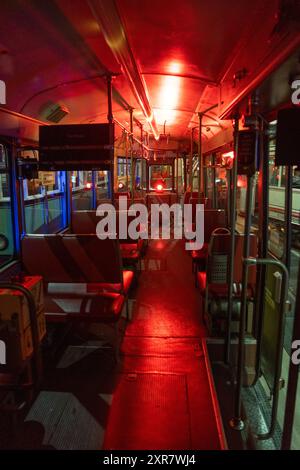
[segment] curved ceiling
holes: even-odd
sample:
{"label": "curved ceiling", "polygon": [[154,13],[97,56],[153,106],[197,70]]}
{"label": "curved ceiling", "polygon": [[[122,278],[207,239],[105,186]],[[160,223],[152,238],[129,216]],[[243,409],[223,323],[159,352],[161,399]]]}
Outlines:
{"label": "curved ceiling", "polygon": [[[191,127],[197,126],[197,113],[220,101],[220,91],[237,56],[249,62],[252,53],[247,48],[247,41],[263,27],[261,13],[267,9],[270,13],[267,36],[276,22],[274,14],[278,7],[278,0],[232,0],[228,2],[221,0],[189,0],[185,2],[181,0],[98,0],[117,8],[130,47],[143,81],[160,133],[166,132],[178,139],[188,139]],[[130,84],[116,58],[113,48],[109,47],[88,1],[82,0],[28,0],[2,0],[1,7],[0,57],[0,79],[5,80],[7,87],[7,108],[38,119],[43,119],[43,109],[52,103],[62,103],[70,112],[61,123],[72,123],[105,122],[107,113],[106,74],[113,73],[113,114],[127,128],[129,121],[128,108],[134,108],[134,116],[143,124],[146,131],[150,129]],[[204,119],[208,137],[215,136],[226,124],[218,119],[219,108]]]}

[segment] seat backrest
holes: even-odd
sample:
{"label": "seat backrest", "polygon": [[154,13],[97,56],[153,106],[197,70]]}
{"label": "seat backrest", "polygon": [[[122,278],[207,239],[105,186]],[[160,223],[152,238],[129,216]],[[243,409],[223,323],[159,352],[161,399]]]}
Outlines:
{"label": "seat backrest", "polygon": [[115,199],[119,199],[121,197],[126,197],[129,201],[131,198],[131,192],[127,191],[128,192],[116,192],[114,193],[114,197]]}
{"label": "seat backrest", "polygon": [[107,283],[122,284],[122,267],[118,240],[110,240],[112,239],[100,240],[96,235],[86,234],[77,235],[67,234],[65,235],[55,234],[49,235],[26,235],[22,241],[22,260],[24,269],[30,274],[38,274],[43,276],[45,283],[98,283],[103,282]]}
{"label": "seat backrest", "polygon": [[71,229],[72,233],[77,234],[96,234],[96,226],[100,219],[96,215],[96,210],[87,210],[85,211],[76,211],[72,213],[71,225]]}
{"label": "seat backrest", "polygon": [[204,241],[205,243],[209,243],[211,236],[215,229],[220,228],[224,228],[226,225],[226,215],[224,210],[220,209],[206,209],[205,207],[204,214]]}
{"label": "seat backrest", "polygon": [[[189,203],[191,198],[198,198],[198,191],[192,191],[194,192],[188,191],[187,190],[184,194],[183,201],[184,204]],[[204,194],[202,191],[200,194],[201,199],[202,198],[204,198]]]}
{"label": "seat backrest", "polygon": [[[96,234],[96,228],[98,223],[101,219],[101,216],[97,216],[95,210],[88,211],[77,211],[72,214],[72,220],[71,227],[72,233],[77,234]],[[116,229],[118,234],[119,228],[119,218],[121,213],[126,213],[127,211],[116,210]],[[127,214],[127,228],[131,221],[135,219],[135,216]],[[138,226],[137,230],[141,231],[145,231],[148,227],[142,227]],[[130,240],[129,234],[125,240]]]}
{"label": "seat backrest", "polygon": [[197,204],[203,204],[204,206],[204,210],[212,208],[211,207],[211,202],[208,198],[202,197],[201,197],[199,201],[197,197],[191,197],[188,204],[191,204],[192,208],[192,215],[193,221],[195,221],[196,215],[196,210]]}
{"label": "seat backrest", "polygon": [[[225,284],[228,282],[229,264],[231,237],[230,233],[213,233],[210,240],[209,249],[208,264],[207,268],[208,274],[208,283],[221,283]],[[234,274],[233,282],[239,284],[242,282],[243,265],[243,256],[244,234],[235,234]],[[249,257],[257,257],[257,236],[251,233],[250,238],[250,242]],[[248,284],[254,286],[256,282],[256,267],[251,267],[248,271]]]}

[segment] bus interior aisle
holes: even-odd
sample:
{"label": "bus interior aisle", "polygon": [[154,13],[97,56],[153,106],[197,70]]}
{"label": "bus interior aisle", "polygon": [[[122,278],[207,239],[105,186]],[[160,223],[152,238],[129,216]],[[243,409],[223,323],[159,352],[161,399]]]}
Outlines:
{"label": "bus interior aisle", "polygon": [[201,341],[206,332],[202,322],[200,301],[194,286],[189,255],[185,252],[183,240],[152,240],[142,261],[141,272],[130,299],[131,321],[128,325],[124,316],[125,330],[120,353],[120,362],[116,367],[110,350],[97,334],[97,325],[91,324],[88,331],[77,329],[69,334],[60,346],[60,350],[47,366],[40,391],[17,434],[18,442],[12,441],[10,436],[5,434],[6,426],[2,422],[1,447],[40,449],[50,448],[61,449],[195,449],[221,449],[225,445],[221,427],[213,399],[211,386]]}
{"label": "bus interior aisle", "polygon": [[[82,455],[112,456],[123,450],[128,455],[170,451],[182,458],[185,466],[196,463],[197,451],[213,451],[205,455],[231,456],[231,452],[213,452],[217,450],[300,450],[300,152],[300,0],[42,0],[0,0],[0,450],[97,450]],[[54,460],[62,453],[49,452]],[[81,453],[69,452],[75,460]]]}

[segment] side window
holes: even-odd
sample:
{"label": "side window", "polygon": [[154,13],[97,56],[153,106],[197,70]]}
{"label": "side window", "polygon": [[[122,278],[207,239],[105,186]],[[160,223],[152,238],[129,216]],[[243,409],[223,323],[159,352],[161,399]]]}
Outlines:
{"label": "side window", "polygon": [[23,182],[24,206],[25,220],[25,231],[28,233],[55,233],[66,227],[66,173],[62,171],[52,172],[54,171],[42,171],[38,173],[38,178],[30,180],[24,179]]}
{"label": "side window", "polygon": [[0,267],[7,263],[13,258],[14,252],[14,248],[13,225],[12,220],[13,212],[10,191],[10,180],[8,168],[8,156],[4,145],[0,144]]}
{"label": "side window", "polygon": [[285,242],[285,231],[284,227],[285,213],[285,167],[275,167],[275,158],[276,140],[275,138],[276,124],[271,124],[270,128],[273,136],[270,140],[269,149],[269,246],[268,246],[270,253],[280,260],[283,260],[284,256]]}
{"label": "side window", "polygon": [[83,210],[91,210],[93,206],[93,186],[92,171],[72,171],[70,176],[71,180],[72,188],[72,211]]}

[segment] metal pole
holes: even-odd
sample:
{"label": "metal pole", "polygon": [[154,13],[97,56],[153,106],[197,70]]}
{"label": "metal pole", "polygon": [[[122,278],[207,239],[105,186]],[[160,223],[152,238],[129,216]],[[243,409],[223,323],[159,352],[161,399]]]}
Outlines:
{"label": "metal pole", "polygon": [[194,130],[196,128],[192,128],[191,131],[190,151],[189,162],[189,185],[191,193],[193,192],[193,148]]}
{"label": "metal pole", "polygon": [[134,175],[135,173],[134,168],[133,149],[133,108],[131,108],[129,109],[130,117],[130,148],[131,168],[131,198],[132,204],[134,201]]}
{"label": "metal pole", "polygon": [[179,185],[179,174],[178,176],[179,170],[179,166],[178,151],[176,154],[176,201],[178,201]]}
{"label": "metal pole", "polygon": [[[107,89],[108,107],[108,111],[107,118],[110,125],[110,132],[113,133],[113,122],[112,101],[112,79],[111,75],[107,75]],[[110,197],[113,204],[114,202],[114,169],[115,171],[114,164],[114,148],[112,148],[110,158],[111,156],[110,175],[109,174],[110,182]]]}
{"label": "metal pole", "polygon": [[126,168],[126,191],[128,192],[129,183],[128,166],[128,137],[126,131],[125,134],[125,150]]}
{"label": "metal pole", "polygon": [[234,145],[235,157],[233,162],[232,173],[230,180],[230,185],[228,189],[231,195],[230,218],[231,239],[230,244],[229,272],[228,287],[228,297],[227,301],[228,305],[227,312],[227,318],[225,342],[225,348],[224,361],[226,364],[230,364],[231,335],[231,326],[233,302],[233,287],[234,271],[235,237],[236,209],[237,176],[238,149],[239,129],[239,118],[240,117],[236,116],[234,126]]}
{"label": "metal pole", "polygon": [[198,113],[199,122],[198,139],[198,200],[200,203],[201,196],[201,192],[203,192],[203,174],[202,176],[203,171],[202,152],[202,127],[203,115],[202,113]]}
{"label": "metal pole", "polygon": [[[282,359],[284,332],[285,305],[287,297],[288,281],[289,275],[286,266],[278,260],[271,259],[258,259],[250,257],[252,258],[244,258],[243,263],[243,267],[247,273],[250,266],[261,265],[265,266],[272,265],[279,267],[283,274],[283,280],[280,299],[280,315],[278,332],[276,346],[275,373],[274,376],[272,408],[271,415],[271,420],[269,429],[266,433],[254,435],[259,440],[263,440],[270,439],[273,435],[275,430],[276,424],[279,399],[280,385]],[[230,423],[233,428],[240,431],[244,428],[244,424],[241,418],[241,402],[240,404],[240,408],[235,410],[235,414]],[[241,392],[242,382],[238,381],[236,399]],[[240,330],[239,345],[244,339],[244,333]],[[243,323],[245,320],[245,316],[246,312],[242,310],[241,315],[243,315]],[[243,357],[242,368],[238,371],[242,374],[244,363],[244,359]],[[239,375],[238,380],[241,375]]]}
{"label": "metal pole", "polygon": [[215,209],[219,207],[217,207],[216,188],[215,182],[216,176],[216,168],[215,170],[216,156],[214,152],[212,155],[212,170],[211,168],[212,174],[212,194],[213,208]]}
{"label": "metal pole", "polygon": [[40,348],[39,336],[38,329],[37,316],[35,302],[32,293],[26,288],[22,284],[16,283],[0,282],[0,289],[4,289],[15,290],[21,292],[26,298],[28,305],[29,310],[30,324],[32,332],[32,336],[33,354],[36,371],[37,381],[37,385],[38,385],[42,375],[42,358]]}
{"label": "metal pole", "polygon": [[[141,194],[143,198],[143,188],[144,170],[143,152],[143,146],[142,144],[141,146],[141,180],[140,178],[141,184],[140,183],[141,190]],[[143,145],[143,127],[143,126],[142,124],[140,128],[141,134],[141,141]]]}
{"label": "metal pole", "polygon": [[291,228],[292,218],[292,166],[285,166],[286,170],[285,193],[285,264],[290,272],[291,256],[291,238],[292,232]]}
{"label": "metal pole", "polygon": [[[248,268],[245,262],[243,266],[242,281],[241,309],[240,316],[239,341],[238,348],[237,380],[235,402],[235,409],[234,416],[230,422],[231,427],[237,430],[242,430],[244,427],[244,423],[241,417],[241,394],[243,378],[244,352],[245,332],[246,321],[247,305]],[[249,258],[251,221],[252,217],[252,197],[254,176],[252,175],[247,177],[246,213],[244,233],[244,240],[243,259]]]}
{"label": "metal pole", "polygon": [[[262,258],[268,258],[269,214],[269,137],[268,132],[264,132],[264,124],[262,124],[260,146],[261,150],[260,155],[260,167],[258,183],[258,190],[260,195],[259,202],[259,223],[260,231],[259,256]],[[258,290],[257,297],[255,303],[255,325],[256,347],[256,360],[254,385],[260,377],[261,363],[261,355],[262,339],[263,323],[265,303],[265,297],[264,288],[266,276],[266,266],[261,264],[258,274],[257,282]]]}

